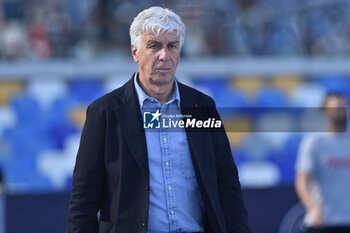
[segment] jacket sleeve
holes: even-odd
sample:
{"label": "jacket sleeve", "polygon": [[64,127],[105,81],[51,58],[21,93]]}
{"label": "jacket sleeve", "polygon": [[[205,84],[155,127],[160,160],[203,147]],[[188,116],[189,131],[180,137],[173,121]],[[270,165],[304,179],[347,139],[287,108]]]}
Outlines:
{"label": "jacket sleeve", "polygon": [[104,186],[104,158],[105,130],[105,123],[101,116],[97,112],[94,106],[90,105],[87,110],[86,119],[82,133],[80,143],[73,175],[73,179],[72,190],[69,207],[68,222],[68,233],[98,233],[98,224],[97,213],[99,209]]}
{"label": "jacket sleeve", "polygon": [[[222,127],[218,130],[213,132],[213,138],[215,154],[215,160],[217,173],[217,177],[218,187],[220,198],[221,203],[224,213],[228,233],[250,233],[251,231],[248,222],[248,214],[244,204],[238,174],[237,168],[234,162],[231,150],[229,141],[224,128],[222,124]],[[221,119],[217,111],[214,102],[212,111],[216,119]]]}

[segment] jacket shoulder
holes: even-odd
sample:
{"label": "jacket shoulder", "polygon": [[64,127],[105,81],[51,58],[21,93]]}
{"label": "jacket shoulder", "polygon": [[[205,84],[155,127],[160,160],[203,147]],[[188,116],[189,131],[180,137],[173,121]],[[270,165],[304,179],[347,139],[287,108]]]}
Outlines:
{"label": "jacket shoulder", "polygon": [[120,104],[120,97],[121,95],[124,91],[124,86],[118,88],[98,98],[92,102],[88,105],[88,109],[90,108],[95,110],[98,114],[102,114],[103,112],[112,110],[119,102]]}

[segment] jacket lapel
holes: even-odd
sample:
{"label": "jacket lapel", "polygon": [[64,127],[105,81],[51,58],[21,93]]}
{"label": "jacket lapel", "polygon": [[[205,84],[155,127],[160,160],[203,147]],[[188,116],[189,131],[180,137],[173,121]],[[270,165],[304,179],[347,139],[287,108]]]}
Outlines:
{"label": "jacket lapel", "polygon": [[[203,150],[205,149],[205,141],[203,137],[203,133],[201,133],[186,129],[186,132],[187,138],[192,156],[194,156],[196,162],[200,169],[201,173],[205,173],[205,169],[202,165],[204,164],[204,160],[203,155],[205,154]],[[181,101],[180,103],[181,109],[183,115],[192,115],[192,117],[197,118],[198,114],[200,114],[200,110],[205,106],[199,106],[198,100],[194,98],[188,90],[188,89],[184,87],[184,85],[178,82],[179,84],[179,89]]]}
{"label": "jacket lapel", "polygon": [[143,127],[143,122],[136,92],[134,87],[133,78],[131,78],[121,89],[117,97],[121,101],[114,107],[114,111],[119,123],[121,129],[126,139],[128,145],[137,163],[149,182],[149,169],[148,162],[147,147],[144,128]]}

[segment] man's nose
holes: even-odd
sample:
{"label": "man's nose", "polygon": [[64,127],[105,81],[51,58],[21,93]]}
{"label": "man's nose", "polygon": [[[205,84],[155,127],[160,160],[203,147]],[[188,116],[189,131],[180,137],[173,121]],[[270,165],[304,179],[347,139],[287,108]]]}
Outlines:
{"label": "man's nose", "polygon": [[166,48],[162,48],[159,52],[159,60],[164,61],[168,60],[169,58],[169,50]]}

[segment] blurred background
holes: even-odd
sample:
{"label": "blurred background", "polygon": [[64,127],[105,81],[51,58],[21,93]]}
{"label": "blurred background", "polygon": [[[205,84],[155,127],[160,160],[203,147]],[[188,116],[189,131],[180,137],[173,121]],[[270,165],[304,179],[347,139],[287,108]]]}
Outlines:
{"label": "blurred background", "polygon": [[[301,108],[320,107],[324,96],[329,92],[338,92],[350,97],[350,0],[219,0],[215,1],[203,0],[151,1],[139,0],[82,0],[78,1],[60,0],[0,0],[0,167],[3,174],[2,197],[0,201],[0,232],[15,233],[65,233],[67,210],[74,165],[87,105],[95,99],[120,86],[137,70],[130,53],[129,25],[138,12],[153,5],[158,5],[172,9],[181,16],[187,27],[187,32],[177,73],[177,79],[214,97],[219,108],[241,108],[262,107]],[[225,126],[242,126],[240,132],[228,132],[234,158],[237,164],[253,231],[258,233],[295,232],[299,229],[303,211],[294,192],[294,165],[300,142],[304,135],[325,124],[324,120],[311,114],[301,113],[296,116],[282,114],[261,114],[251,117],[240,114],[224,115]],[[278,132],[270,132],[271,127],[277,125]]]}

